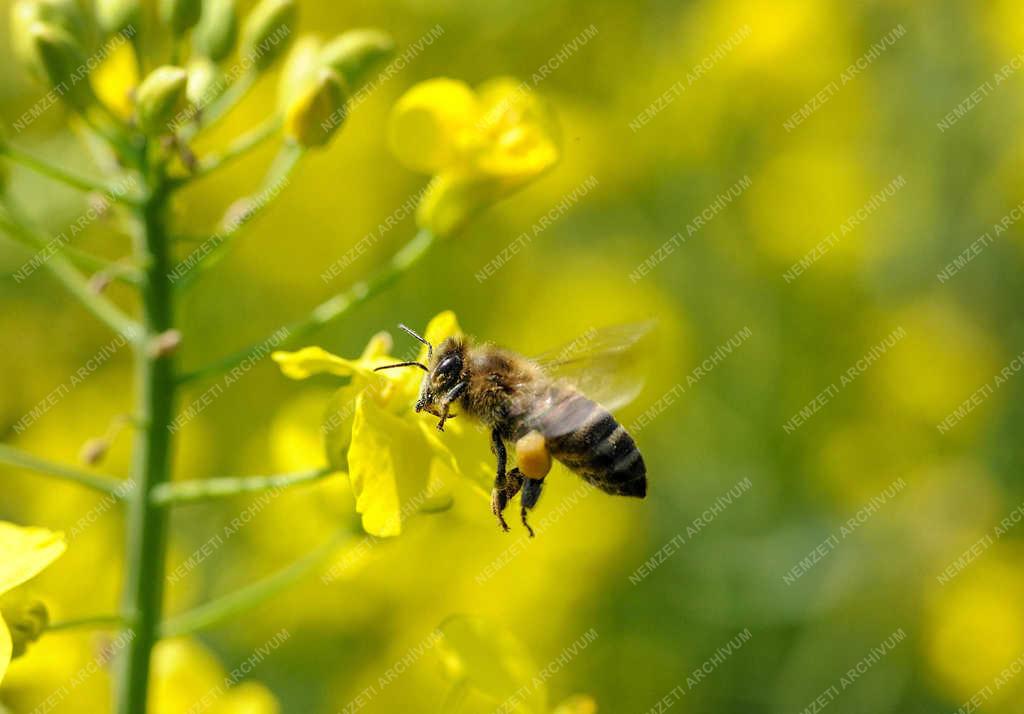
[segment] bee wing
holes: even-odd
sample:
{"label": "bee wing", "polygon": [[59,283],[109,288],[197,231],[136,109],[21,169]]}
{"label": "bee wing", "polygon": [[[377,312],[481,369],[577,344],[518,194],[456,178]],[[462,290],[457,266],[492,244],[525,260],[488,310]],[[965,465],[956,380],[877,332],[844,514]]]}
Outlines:
{"label": "bee wing", "polygon": [[[588,398],[610,411],[620,409],[635,399],[641,391],[645,380],[642,358],[655,322],[625,324],[588,330],[563,347],[532,358],[553,381],[570,386]],[[558,415],[558,433],[568,433],[574,431],[592,417],[592,412],[582,400],[567,398],[560,404],[547,405],[550,413]]]}

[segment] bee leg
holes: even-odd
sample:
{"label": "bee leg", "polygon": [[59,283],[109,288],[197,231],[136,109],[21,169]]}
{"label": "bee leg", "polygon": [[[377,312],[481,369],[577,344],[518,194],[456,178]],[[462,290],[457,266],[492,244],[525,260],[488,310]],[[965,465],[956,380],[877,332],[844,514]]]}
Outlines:
{"label": "bee leg", "polygon": [[503,512],[508,503],[509,498],[506,489],[506,470],[507,455],[506,448],[498,430],[492,430],[491,438],[492,442],[492,449],[497,459],[497,471],[491,497],[491,506],[492,512],[497,518],[500,525],[505,532],[509,532],[509,527],[503,516]]}
{"label": "bee leg", "polygon": [[467,388],[467,382],[460,382],[443,396],[441,402],[442,407],[441,409],[440,420],[437,425],[438,431],[444,431],[444,426],[446,419],[453,418],[457,415],[449,415],[449,407],[461,394]]}
{"label": "bee leg", "polygon": [[539,499],[543,485],[544,479],[536,479],[526,478],[522,487],[521,506],[521,518],[524,525],[528,530],[530,537],[534,537],[534,532],[527,521],[527,510],[534,508]]}

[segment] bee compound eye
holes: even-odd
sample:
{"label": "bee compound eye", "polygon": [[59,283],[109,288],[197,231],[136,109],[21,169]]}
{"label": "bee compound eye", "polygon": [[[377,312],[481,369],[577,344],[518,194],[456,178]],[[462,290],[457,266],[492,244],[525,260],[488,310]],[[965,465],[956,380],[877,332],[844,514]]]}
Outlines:
{"label": "bee compound eye", "polygon": [[438,365],[437,370],[440,373],[446,373],[461,370],[461,358],[456,354],[446,356]]}
{"label": "bee compound eye", "polygon": [[515,446],[517,465],[521,472],[526,476],[533,479],[540,479],[545,477],[551,469],[551,456],[546,447],[546,441],[543,435],[537,431],[531,431],[518,440]]}

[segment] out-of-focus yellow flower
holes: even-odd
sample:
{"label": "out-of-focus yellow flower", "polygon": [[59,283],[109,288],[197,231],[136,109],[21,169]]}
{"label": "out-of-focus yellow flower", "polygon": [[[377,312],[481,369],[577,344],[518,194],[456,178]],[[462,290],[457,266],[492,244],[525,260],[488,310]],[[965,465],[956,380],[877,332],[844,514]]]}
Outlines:
{"label": "out-of-focus yellow flower", "polygon": [[552,709],[547,708],[548,693],[543,680],[537,681],[539,669],[521,642],[510,632],[496,623],[480,617],[454,615],[443,622],[439,628],[442,634],[438,649],[444,670],[450,679],[466,688],[465,698],[474,705],[459,711],[492,710],[497,703],[499,710],[527,714],[597,714],[597,705],[593,698],[586,695],[573,695]]}
{"label": "out-of-focus yellow flower", "polygon": [[127,121],[134,112],[133,92],[140,82],[134,48],[130,42],[124,41],[116,46],[93,71],[90,77],[95,92],[101,101],[116,115]]}
{"label": "out-of-focus yellow flower", "polygon": [[573,695],[559,704],[554,710],[552,714],[595,714],[598,710],[596,701],[591,697],[587,695]]}
{"label": "out-of-focus yellow flower", "polygon": [[[394,536],[400,534],[403,517],[415,510],[435,510],[450,504],[441,469],[457,472],[457,462],[445,442],[458,440],[463,433],[461,425],[452,425],[441,440],[433,422],[414,412],[413,407],[423,373],[412,368],[373,372],[375,368],[406,360],[388,355],[393,343],[385,332],[373,337],[359,358],[352,360],[336,356],[318,347],[308,347],[295,352],[275,352],[272,356],[287,377],[303,379],[320,374],[332,374],[350,379],[332,398],[323,425],[325,444],[330,465],[348,472],[363,527],[369,533],[379,536]],[[449,311],[437,315],[426,328],[425,339],[438,345],[448,337],[461,334],[454,314]],[[426,347],[420,349],[419,360],[426,360]]]}
{"label": "out-of-focus yellow flower", "polygon": [[[65,551],[66,545],[62,534],[39,528],[23,528],[8,522],[0,521],[0,596],[31,579],[50,564]],[[2,680],[12,658],[13,644],[12,636],[8,626],[0,615],[0,680]]]}
{"label": "out-of-focus yellow flower", "polygon": [[1015,692],[1020,692],[1021,683],[1015,680],[1009,668],[1015,664],[1024,649],[1024,609],[1021,604],[1024,593],[1024,577],[1020,575],[1019,553],[1012,560],[1001,556],[996,545],[947,585],[931,610],[930,645],[927,653],[933,670],[953,701],[965,701],[984,689],[986,700],[1004,701]]}
{"label": "out-of-focus yellow flower", "polygon": [[442,236],[455,232],[482,209],[522,187],[551,167],[560,158],[555,121],[549,108],[523,84],[509,78],[497,78],[480,85],[475,91],[462,81],[438,77],[421,83],[408,90],[395,105],[390,116],[389,139],[391,149],[399,160],[411,169],[437,176],[419,204],[417,219],[419,226]]}
{"label": "out-of-focus yellow flower", "polygon": [[276,697],[264,685],[248,679],[240,684],[235,684],[240,675],[237,671],[228,674],[213,655],[193,640],[184,637],[161,641],[154,650],[153,681],[148,710],[154,714],[178,714],[182,712],[201,711],[210,714],[277,714],[280,710]]}

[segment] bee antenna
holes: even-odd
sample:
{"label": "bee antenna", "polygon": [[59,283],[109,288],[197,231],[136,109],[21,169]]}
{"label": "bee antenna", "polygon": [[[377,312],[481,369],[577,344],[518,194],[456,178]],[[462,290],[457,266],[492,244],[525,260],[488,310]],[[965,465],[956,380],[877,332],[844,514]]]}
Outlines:
{"label": "bee antenna", "polygon": [[420,342],[428,347],[428,352],[427,361],[431,361],[433,347],[430,343],[417,333],[405,325],[401,323],[397,326]]}
{"label": "bee antenna", "polygon": [[411,366],[415,366],[420,368],[425,371],[430,371],[427,367],[421,363],[417,361],[413,361],[409,362],[405,362],[388,365],[379,367],[374,369],[373,371],[378,371],[400,367]]}

